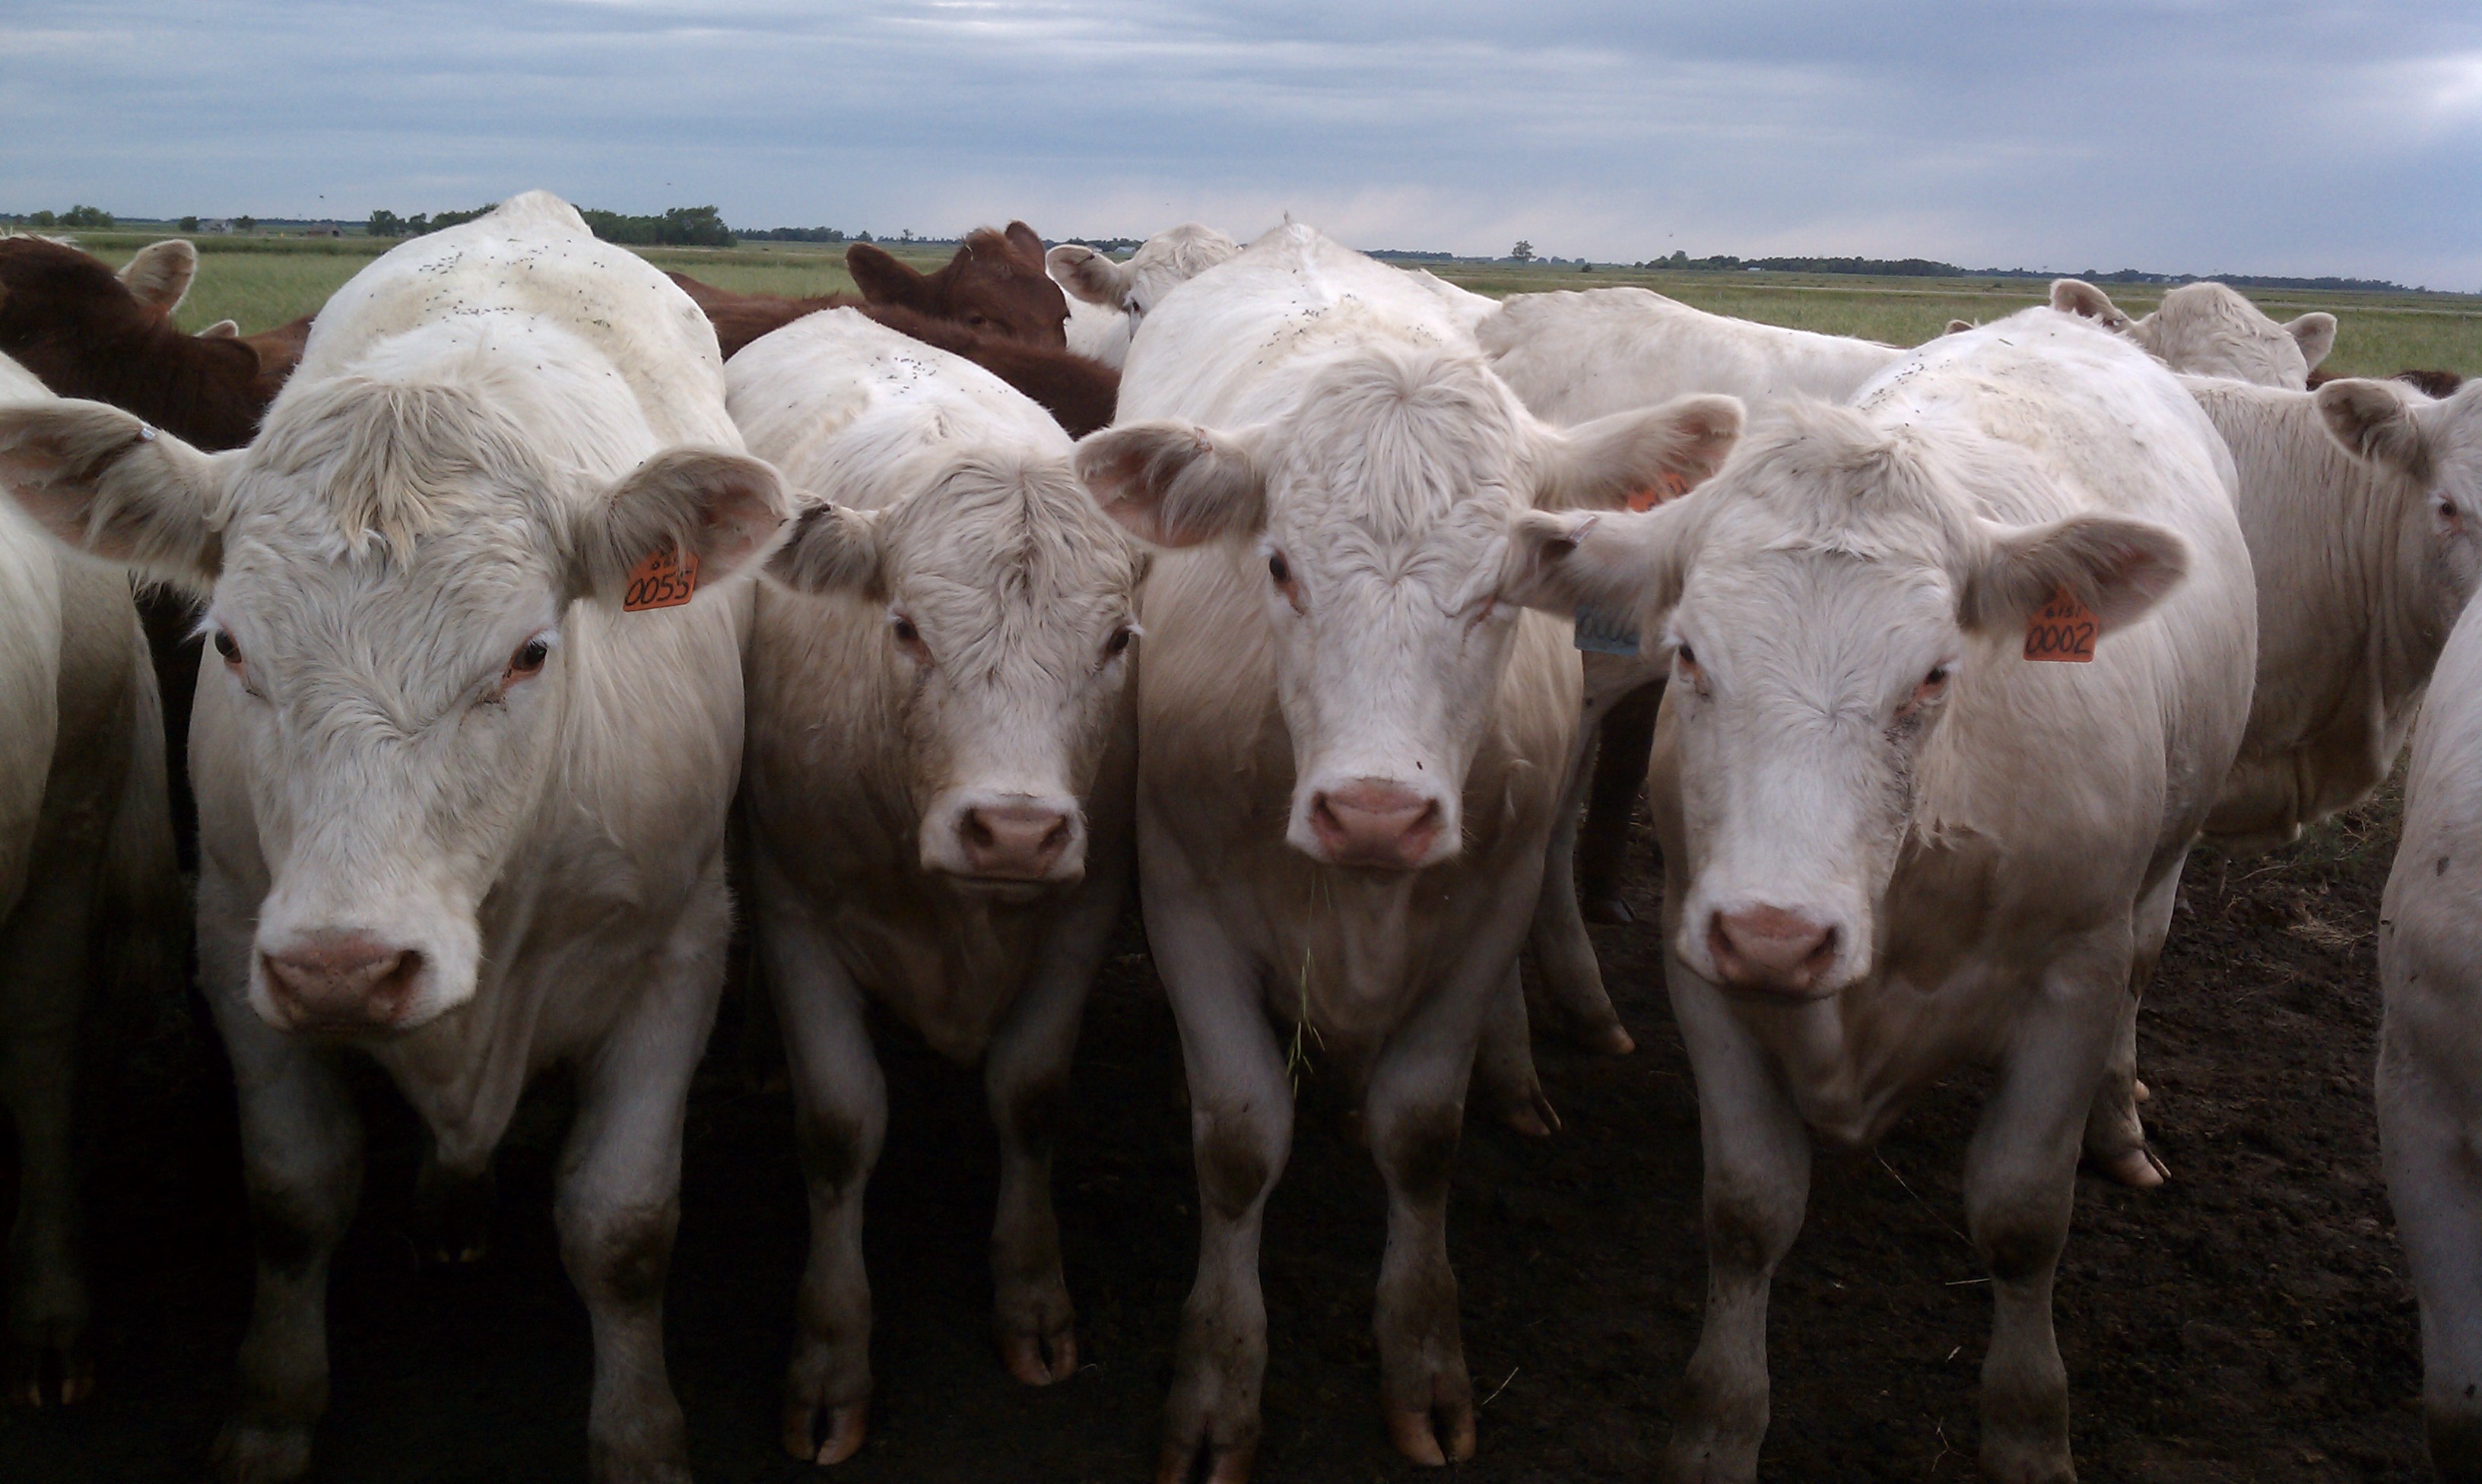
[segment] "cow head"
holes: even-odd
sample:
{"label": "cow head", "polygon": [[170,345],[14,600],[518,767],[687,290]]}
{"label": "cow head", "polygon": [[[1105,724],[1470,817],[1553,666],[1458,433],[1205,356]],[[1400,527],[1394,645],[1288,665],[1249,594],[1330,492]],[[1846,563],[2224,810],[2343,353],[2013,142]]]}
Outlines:
{"label": "cow head", "polygon": [[1266,425],[1219,432],[1177,422],[1145,422],[1091,435],[1079,445],[1078,472],[1111,514],[1143,539],[1173,547],[1218,539],[1235,547],[1239,575],[1258,592],[1273,636],[1278,700],[1292,741],[1296,775],[1286,841],[1321,863],[1407,871],[1457,855],[1465,777],[1492,717],[1516,615],[1497,591],[1512,518],[1532,508],[1618,508],[1639,491],[1690,485],[1716,468],[1739,432],[1742,409],[1732,398],[1694,398],[1558,431],[1537,422],[1473,355],[1457,351],[1377,349],[1344,354],[1307,377],[1289,407]]}
{"label": "cow head", "polygon": [[926,275],[872,244],[854,243],[845,253],[848,270],[865,299],[872,303],[900,306],[933,318],[954,321],[973,330],[1065,349],[1068,307],[1060,287],[1045,274],[1042,240],[1022,221],[1012,221],[1004,232],[984,228],[971,232],[947,266]]}
{"label": "cow head", "polygon": [[1670,691],[1687,858],[1674,866],[1682,907],[1675,951],[1699,976],[1753,993],[1799,999],[1831,996],[1870,970],[1877,941],[1876,914],[1914,820],[1916,766],[1955,690],[1973,686],[1985,665],[2013,663],[2028,619],[2064,586],[2099,615],[2106,636],[2137,619],[2184,574],[2185,546],[2173,532],[2130,519],[2088,514],[2035,528],[2001,528],[1971,513],[1972,500],[1908,434],[1880,432],[1847,409],[1801,405],[1760,431],[1716,480],[1690,498],[1641,515],[1528,517],[1514,543],[1510,591],[1523,601],[1562,612],[1583,607],[1637,616],[1642,634],[1674,646]]}
{"label": "cow head", "polygon": [[2420,578],[2410,586],[2426,600],[2422,625],[2442,643],[2482,580],[2482,383],[2465,385],[2447,399],[2432,400],[2395,380],[2335,379],[2318,388],[2315,403],[2329,433],[2348,454],[2398,478],[2405,495],[2423,501],[2423,514],[2404,528],[2408,563]]}
{"label": "cow head", "polygon": [[881,664],[892,670],[910,790],[918,812],[921,867],[971,890],[1015,898],[1083,879],[1087,839],[1083,808],[1117,727],[1136,627],[1137,551],[1078,485],[1065,456],[1007,449],[942,448],[812,479],[835,504],[809,508],[768,567],[772,576],[799,590],[861,604],[883,630]]}
{"label": "cow head", "polygon": [[549,800],[545,784],[568,749],[618,744],[616,739],[562,735],[575,690],[606,682],[571,674],[564,650],[582,631],[662,618],[614,612],[635,566],[653,554],[694,554],[702,593],[766,552],[787,502],[771,468],[737,453],[685,448],[661,452],[614,482],[541,452],[491,397],[465,386],[345,378],[289,396],[251,448],[208,456],[112,407],[80,403],[0,411],[0,483],[61,540],[209,594],[204,629],[223,708],[272,884],[259,908],[247,995],[259,1015],[280,1028],[406,1029],[470,1000],[478,983],[481,905]]}
{"label": "cow head", "polygon": [[2050,307],[2087,318],[2134,341],[2175,371],[2298,390],[2305,389],[2310,374],[2333,348],[2338,325],[2334,315],[2313,311],[2284,323],[2273,322],[2241,294],[2213,281],[2185,284],[2167,291],[2155,311],[2133,320],[2095,285],[2076,279],[2059,279],[2050,286]]}
{"label": "cow head", "polygon": [[1062,244],[1050,249],[1045,260],[1049,274],[1078,299],[1141,318],[1176,286],[1240,253],[1242,247],[1226,233],[1191,221],[1148,239],[1126,262],[1118,263],[1083,244]]}

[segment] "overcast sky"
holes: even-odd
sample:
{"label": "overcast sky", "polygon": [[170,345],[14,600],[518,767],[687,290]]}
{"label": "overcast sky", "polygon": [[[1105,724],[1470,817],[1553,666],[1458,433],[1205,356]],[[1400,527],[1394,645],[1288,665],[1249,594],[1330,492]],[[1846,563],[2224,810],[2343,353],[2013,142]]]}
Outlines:
{"label": "overcast sky", "polygon": [[1045,235],[1139,235],[1194,217],[1249,236],[1289,212],[1356,245],[1503,254],[1521,236],[1545,253],[1631,261],[1670,251],[1928,256],[1976,266],[2352,274],[2482,291],[2482,2],[2292,3],[2276,0],[2011,0],[1984,5],[1782,1],[1208,4],[988,0],[870,5],[671,0],[409,0],[374,5],[269,0],[7,0],[0,20],[0,210],[92,203],[125,215],[360,216],[471,206],[536,184],[608,210],[715,203],[734,225],[826,225],[935,235],[1021,216]]}

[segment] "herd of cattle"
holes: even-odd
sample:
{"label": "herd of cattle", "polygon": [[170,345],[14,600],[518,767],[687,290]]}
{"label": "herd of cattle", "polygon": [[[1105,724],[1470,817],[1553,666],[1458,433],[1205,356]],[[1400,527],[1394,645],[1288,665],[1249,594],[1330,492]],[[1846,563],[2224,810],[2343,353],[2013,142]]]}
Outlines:
{"label": "herd of cattle", "polygon": [[929,275],[857,246],[858,300],[740,297],[653,270],[540,192],[377,258],[308,321],[257,338],[172,326],[197,257],[169,242],[121,272],[39,238],[0,244],[0,1062],[23,1167],[10,1255],[10,1329],[33,1401],[89,1389],[69,1160],[69,1032],[96,976],[165,973],[191,950],[173,823],[184,770],[195,800],[197,973],[234,1067],[259,1269],[219,1477],[297,1477],[327,1397],[325,1277],[358,1191],[361,1142],[341,1057],[375,1058],[429,1128],[421,1198],[446,1256],[471,1255],[491,1155],[531,1078],[568,1065],[580,1096],[556,1188],[562,1255],[593,1318],[592,1472],[604,1481],[688,1476],[661,1326],[688,1092],[721,998],[737,897],[784,1035],[812,1223],[782,1421],[789,1450],[827,1465],[861,1445],[872,1389],[862,1197],[887,1120],[866,1011],[875,1002],[984,1074],[1002,1154],[992,1263],[1000,1357],[1030,1386],[1078,1368],[1049,1185],[1050,1145],[1089,985],[1132,889],[1181,1035],[1200,1193],[1199,1261],[1171,1379],[1159,1479],[1244,1480],[1261,1429],[1260,1218],[1291,1145],[1288,1049],[1310,1037],[1386,1184],[1376,1322],[1382,1410],[1396,1447],[1429,1464],[1470,1455],[1476,1421],[1443,1227],[1469,1080],[1488,1112],[1534,1133],[1557,1125],[1533,1068],[1521,953],[1562,1034],[1627,1052],[1583,928],[1614,811],[1645,780],[1663,850],[1668,988],[1700,1095],[1709,1294],[1667,1464],[1677,1479],[1751,1479],[1768,1419],[1767,1289],[1803,1220],[1813,1137],[1865,1145],[1961,1064],[1997,1077],[1966,1159],[1968,1228],[1994,1292],[1980,1457],[1999,1480],[2073,1477],[2050,1293],[2079,1165],[2152,1186],[2133,1028],[2195,841],[2261,849],[2367,794],[2394,763],[2435,669],[2380,946],[2389,1011],[2377,1084],[2388,1176],[2420,1294],[2430,1446],[2442,1475],[2482,1479],[2482,621],[2457,621],[2482,572],[2482,389],[2313,377],[2335,319],[2275,324],[2220,285],[2184,286],[2134,322],[2090,286],[1910,351],[1715,317],[1635,288],[1483,299],[1286,224],[1250,245],[1182,226],[1118,262],[1011,224]]}

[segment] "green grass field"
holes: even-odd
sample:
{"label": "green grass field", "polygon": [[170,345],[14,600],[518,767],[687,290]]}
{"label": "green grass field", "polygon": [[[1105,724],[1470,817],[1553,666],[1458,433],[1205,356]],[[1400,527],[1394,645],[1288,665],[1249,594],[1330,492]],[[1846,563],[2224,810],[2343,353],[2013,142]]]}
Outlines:
{"label": "green grass field", "polygon": [[[1652,272],[1446,264],[1440,277],[1498,298],[1513,293],[1637,283],[1711,312],[1790,326],[1912,345],[1940,334],[1950,319],[1988,321],[2043,299],[2042,280],[1880,278],[1798,273]],[[2482,298],[2465,296],[2258,291],[2251,298],[2279,321],[2316,308],[2337,314],[2341,330],[2326,366],[2342,375],[2386,375],[2404,368],[2439,368],[2482,377]],[[199,274],[178,319],[190,330],[228,317],[252,333],[310,312],[387,244],[361,239],[201,238]],[[809,296],[852,288],[839,245],[767,243],[724,249],[644,248],[647,260],[733,291]],[[155,234],[80,233],[79,244],[117,266]],[[2112,290],[2116,301],[2136,315],[2152,308],[2162,291],[2150,285]],[[889,248],[926,270],[946,260],[948,250]]]}

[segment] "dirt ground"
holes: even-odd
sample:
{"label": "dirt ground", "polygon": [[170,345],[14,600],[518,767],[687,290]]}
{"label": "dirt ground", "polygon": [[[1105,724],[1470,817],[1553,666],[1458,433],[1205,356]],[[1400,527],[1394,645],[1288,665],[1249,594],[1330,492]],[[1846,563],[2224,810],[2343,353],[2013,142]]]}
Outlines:
{"label": "dirt ground", "polygon": [[[2384,799],[2266,863],[2195,858],[2141,1039],[2151,1126],[2175,1184],[2142,1196],[2084,1178],[2056,1303],[2082,1478],[2154,1481],[2422,1478],[2416,1315],[2378,1172],[2369,1081],[2378,1013],[2372,933],[2395,829]],[[893,1125],[869,1202],[868,1253],[878,1314],[875,1435],[840,1481],[1122,1481],[1146,1477],[1195,1243],[1195,1201],[1173,1025],[1133,921],[1090,1008],[1056,1179],[1084,1370],[1043,1393],[1009,1381],[989,1343],[986,1245],[996,1160],[976,1080],[885,1028]],[[1543,1078],[1567,1128],[1544,1143],[1477,1121],[1462,1148],[1451,1220],[1468,1361],[1484,1404],[1479,1453],[1457,1480],[1559,1481],[1648,1478],[1696,1332],[1703,1282],[1693,1085],[1657,978],[1650,928],[1596,929],[1615,997],[1641,1048],[1624,1059],[1540,1046]],[[331,1303],[332,1405],[317,1445],[316,1478],[358,1483],[581,1478],[590,1358],[586,1319],[561,1270],[549,1215],[549,1174],[567,1111],[558,1086],[532,1096],[501,1156],[493,1251],[470,1271],[417,1267],[407,1232],[418,1138],[409,1116],[376,1079],[365,1096],[374,1154],[360,1218],[336,1260]],[[99,1393],[74,1411],[0,1416],[0,1480],[132,1483],[197,1477],[227,1395],[251,1276],[229,1091],[201,1009],[115,1014],[90,1036],[89,1248],[96,1277]],[[1961,1230],[1960,1164],[1980,1091],[1969,1078],[1937,1092],[1876,1153],[1821,1160],[1808,1226],[1774,1290],[1768,1480],[1972,1478],[1976,1386],[1989,1300]],[[752,1090],[729,1006],[690,1116],[682,1224],[668,1303],[672,1364],[701,1480],[830,1478],[778,1452],[778,1399],[806,1216],[783,1093]],[[1366,1159],[1340,1139],[1312,1073],[1291,1166],[1271,1206],[1263,1252],[1271,1338],[1262,1481],[1441,1478],[1395,1459],[1379,1425],[1369,1308],[1382,1237],[1382,1189]],[[1642,825],[1633,903],[1650,921],[1659,886]]]}

